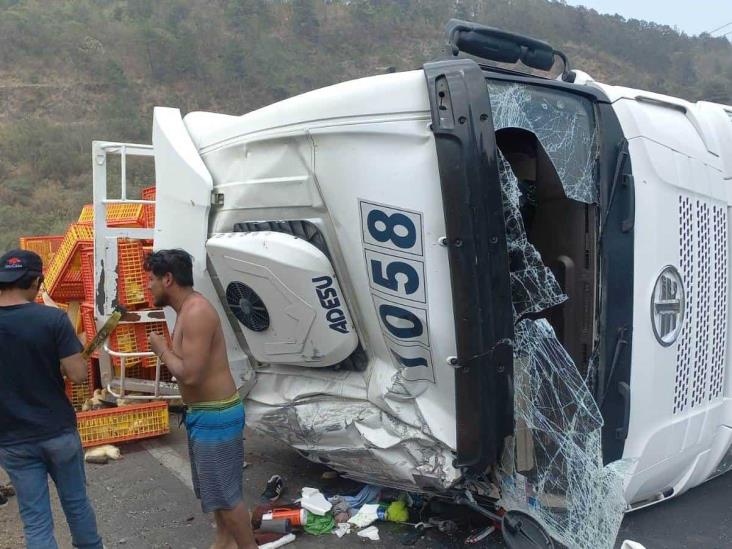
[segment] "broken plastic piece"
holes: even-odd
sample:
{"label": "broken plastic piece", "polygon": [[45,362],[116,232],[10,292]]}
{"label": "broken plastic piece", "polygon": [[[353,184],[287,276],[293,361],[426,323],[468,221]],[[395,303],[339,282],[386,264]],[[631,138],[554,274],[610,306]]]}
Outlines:
{"label": "broken plastic piece", "polygon": [[342,523],[337,523],[335,529],[331,532],[339,538],[341,538],[345,535],[350,533],[351,528],[351,524],[346,522]]}
{"label": "broken plastic piece", "polygon": [[357,535],[360,537],[369,539],[373,541],[378,541],[380,540],[378,528],[375,526],[370,526],[358,532]]}
{"label": "broken plastic piece", "polygon": [[323,516],[332,509],[332,505],[319,490],[306,487],[302,489],[302,498],[300,503],[302,507],[311,513],[319,516]]}
{"label": "broken plastic piece", "polygon": [[379,505],[377,504],[364,504],[357,514],[352,517],[348,522],[359,528],[364,528],[370,525],[377,520],[378,516],[377,514]]}

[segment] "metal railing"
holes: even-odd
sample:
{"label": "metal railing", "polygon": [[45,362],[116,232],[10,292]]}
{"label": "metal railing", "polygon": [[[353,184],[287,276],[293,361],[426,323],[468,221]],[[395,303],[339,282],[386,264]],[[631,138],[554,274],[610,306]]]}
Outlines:
{"label": "metal railing", "polygon": [[[95,291],[94,316],[98,330],[111,314],[118,301],[118,274],[117,239],[122,238],[154,240],[154,228],[129,228],[109,227],[107,223],[107,207],[114,204],[130,204],[155,205],[154,201],[127,198],[127,158],[131,156],[152,158],[154,153],[151,145],[94,141],[92,153],[93,169],[94,245],[94,283]],[[139,400],[170,399],[180,399],[177,383],[162,382],[160,378],[162,366],[159,359],[156,360],[156,374],[153,380],[126,377],[126,362],[135,358],[148,358],[156,355],[151,352],[121,352],[105,344],[99,358],[102,384],[113,397]],[[108,198],[108,155],[120,156],[120,199]],[[151,316],[151,311],[134,311],[140,319],[133,321],[126,321],[120,324],[160,321],[161,311],[155,311],[156,317]],[[119,376],[116,376],[111,357],[119,358]],[[128,391],[145,394],[128,396]]]}

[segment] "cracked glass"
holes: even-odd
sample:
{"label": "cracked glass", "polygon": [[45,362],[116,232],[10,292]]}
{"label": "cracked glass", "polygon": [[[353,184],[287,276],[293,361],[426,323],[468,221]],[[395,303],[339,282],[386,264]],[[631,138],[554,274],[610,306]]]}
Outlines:
{"label": "cracked glass", "polygon": [[594,173],[598,149],[596,127],[592,102],[582,97],[546,88],[515,83],[489,80],[487,84],[489,92],[495,130],[518,128],[533,132],[549,157],[559,176],[567,197],[585,203],[597,203],[598,191]]}
{"label": "cracked glass", "polygon": [[[498,166],[503,198],[515,329],[514,350],[514,400],[515,430],[513,438],[507,441],[500,469],[501,504],[504,508],[522,510],[537,518],[553,537],[571,548],[613,548],[626,506],[623,491],[624,461],[603,466],[601,440],[603,420],[593,394],[547,320],[524,318],[528,313],[534,317],[568,299],[551,271],[543,262],[540,253],[528,240],[520,207],[527,193],[504,156],[498,151]],[[596,187],[590,166],[595,144],[594,122],[580,114],[546,113],[553,109],[529,104],[532,96],[519,85],[498,85],[499,97],[494,99],[494,115],[499,117],[495,127],[521,127],[534,131],[554,163],[568,197],[590,203],[596,199]],[[587,119],[593,125],[583,126]]]}
{"label": "cracked glass", "polygon": [[623,473],[627,464],[621,461],[603,467],[601,445],[602,417],[595,400],[571,359],[557,339],[550,324],[545,319],[535,320],[524,319],[516,326],[514,354],[514,406],[516,427],[513,441],[507,445],[502,465],[501,504],[508,509],[520,509],[537,518],[555,539],[572,548],[611,549],[614,545],[626,507],[623,491]]}
{"label": "cracked glass", "polygon": [[498,156],[499,177],[501,182],[508,249],[513,311],[515,321],[527,314],[537,313],[566,301],[566,297],[551,270],[542,263],[540,254],[528,239],[519,205],[522,193],[519,189],[518,181],[508,162],[499,151]]}

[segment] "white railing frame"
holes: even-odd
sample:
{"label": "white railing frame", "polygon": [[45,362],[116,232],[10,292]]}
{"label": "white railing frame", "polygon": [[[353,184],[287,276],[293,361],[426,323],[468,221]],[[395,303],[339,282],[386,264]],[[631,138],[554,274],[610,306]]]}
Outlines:
{"label": "white railing frame", "polygon": [[[107,207],[112,204],[132,204],[155,205],[154,201],[127,198],[127,156],[154,157],[152,145],[98,141],[92,143],[94,229],[94,265],[95,269],[94,286],[95,290],[94,309],[95,322],[98,330],[102,327],[111,314],[117,301],[118,292],[117,277],[117,238],[154,239],[154,228],[114,228],[107,225]],[[180,394],[161,394],[160,379],[161,364],[158,358],[156,365],[156,374],[151,394],[135,395],[126,395],[127,390],[150,393],[150,381],[125,377],[125,362],[131,358],[156,356],[152,352],[134,353],[126,353],[111,349],[105,344],[99,358],[102,384],[114,397],[139,400],[176,399],[180,398]],[[107,159],[108,155],[119,155],[121,160],[120,199],[107,198],[108,181],[107,176],[108,163]],[[160,321],[160,318],[153,318],[149,312],[134,312],[140,315],[138,322]],[[120,358],[120,377],[116,378],[111,357]],[[112,388],[115,382],[120,385],[119,393],[114,392]]]}

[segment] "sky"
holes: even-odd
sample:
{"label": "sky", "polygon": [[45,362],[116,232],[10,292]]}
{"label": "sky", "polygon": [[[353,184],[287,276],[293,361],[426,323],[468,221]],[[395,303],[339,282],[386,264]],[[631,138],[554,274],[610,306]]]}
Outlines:
{"label": "sky", "polygon": [[[709,32],[727,23],[731,24],[712,35],[716,37],[732,30],[732,0],[567,0],[567,4],[575,6],[582,5],[588,8],[594,9],[600,13],[619,14],[627,19],[631,18],[650,21],[675,27],[689,35],[697,35],[703,32]],[[732,33],[726,36],[732,39]]]}

